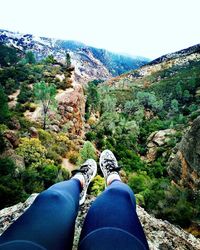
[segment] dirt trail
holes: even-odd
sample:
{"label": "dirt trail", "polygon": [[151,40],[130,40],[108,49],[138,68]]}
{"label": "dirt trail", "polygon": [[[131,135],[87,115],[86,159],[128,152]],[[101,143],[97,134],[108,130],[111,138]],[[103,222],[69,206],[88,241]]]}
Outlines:
{"label": "dirt trail", "polygon": [[69,162],[69,159],[65,158],[63,158],[62,163],[62,167],[71,172],[71,171],[75,169],[77,167],[75,165]]}

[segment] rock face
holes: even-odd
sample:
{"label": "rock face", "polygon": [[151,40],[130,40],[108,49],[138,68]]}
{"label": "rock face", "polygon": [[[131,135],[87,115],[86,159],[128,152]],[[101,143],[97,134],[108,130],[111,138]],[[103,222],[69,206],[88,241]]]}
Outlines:
{"label": "rock face", "polygon": [[85,104],[85,99],[83,91],[83,87],[79,84],[73,84],[73,88],[67,90],[62,92],[56,96],[59,105],[58,108],[59,113],[61,116],[61,121],[60,119],[61,125],[66,124],[69,126],[68,131],[73,134],[76,135],[82,136],[84,132],[83,127],[84,129],[84,124]]}
{"label": "rock face", "polygon": [[171,175],[176,182],[180,185],[191,188],[195,191],[199,191],[200,189],[200,115],[199,117],[195,119],[190,129],[189,130],[182,139],[178,146],[177,147],[177,152],[175,156],[170,160],[170,165],[168,169],[169,175]]}
{"label": "rock face", "polygon": [[[53,110],[48,113],[49,122],[50,124],[46,127],[49,129],[56,132],[59,132],[61,127],[65,126],[67,131],[73,135],[77,135],[82,137],[84,134],[84,126],[85,104],[85,98],[82,85],[75,83],[73,83],[71,88],[67,88],[66,90],[59,90],[58,95],[57,93],[56,98],[58,105],[57,109],[59,116],[59,118]],[[24,114],[27,118],[35,122],[42,123],[42,108],[40,104],[33,112],[27,110]],[[30,131],[32,137],[37,136],[33,131]]]}
{"label": "rock face", "polygon": [[148,138],[147,141],[147,145],[148,151],[146,156],[145,159],[146,160],[149,162],[151,162],[155,160],[159,147],[163,146],[170,140],[170,136],[172,136],[176,131],[172,129],[165,129],[167,130],[162,130],[153,132]]}
{"label": "rock face", "polygon": [[[192,235],[186,232],[179,228],[178,228],[166,221],[159,220],[153,217],[146,212],[141,207],[137,206],[137,212],[144,229],[147,239],[149,244],[150,250],[175,250],[173,249],[180,250],[200,250],[200,240],[197,239]],[[37,194],[32,194],[25,203],[20,203],[11,207],[4,209],[0,211],[0,234],[2,234],[10,224],[14,221],[31,205],[35,198],[36,198]],[[74,244],[73,250],[77,250],[77,245],[84,219],[88,210],[95,198],[95,197],[89,196],[85,203],[80,209],[77,217],[75,229]]]}

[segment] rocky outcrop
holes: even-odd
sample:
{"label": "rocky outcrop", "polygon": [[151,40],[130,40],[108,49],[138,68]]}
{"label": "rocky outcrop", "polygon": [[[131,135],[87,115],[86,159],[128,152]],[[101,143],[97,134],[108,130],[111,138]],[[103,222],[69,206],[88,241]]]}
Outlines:
{"label": "rocky outcrop", "polygon": [[[67,88],[66,90],[61,90],[57,93],[56,98],[58,104],[56,112],[51,110],[48,114],[48,119],[49,119],[47,128],[55,132],[59,132],[61,127],[65,127],[65,129],[71,134],[83,137],[84,133],[84,126],[85,104],[85,98],[82,85],[75,83],[73,83],[71,88]],[[43,115],[42,114],[42,108],[40,104],[33,112],[28,110],[24,113],[25,117],[32,121],[37,122],[42,124]],[[34,133],[33,128],[30,128],[30,137],[37,137],[37,132]]]}
{"label": "rocky outcrop", "polygon": [[167,130],[162,130],[153,132],[148,138],[147,141],[147,148],[148,148],[146,157],[143,159],[149,162],[151,162],[155,160],[156,158],[158,149],[162,146],[165,146],[170,139],[176,131],[172,129],[165,129]]}
{"label": "rocky outcrop", "polygon": [[[137,206],[137,212],[144,229],[147,239],[149,244],[150,250],[175,250],[173,249],[180,250],[200,250],[200,240],[196,238],[192,235],[173,225],[166,221],[159,220],[150,215],[146,212],[141,207]],[[4,209],[0,211],[0,234],[2,234],[10,224],[14,221],[31,205],[35,198],[36,198],[37,194],[32,194],[29,198],[25,203],[20,203],[14,206]],[[88,210],[95,198],[92,196],[88,196],[88,198],[83,206],[81,206],[78,215],[75,228],[74,245],[73,250],[76,250],[80,234],[85,216]]]}
{"label": "rocky outcrop", "polygon": [[67,90],[59,93],[56,97],[56,98],[58,102],[58,113],[59,113],[61,117],[60,121],[61,125],[67,124],[69,132],[75,135],[83,136],[84,132],[83,127],[84,129],[84,124],[85,104],[85,99],[84,95],[83,88],[80,84],[73,84],[73,88]]}
{"label": "rocky outcrop", "polygon": [[188,187],[194,190],[199,191],[200,189],[200,115],[197,119],[196,118],[188,131],[183,137],[180,143],[177,145],[176,150],[177,150],[176,154],[171,156],[170,163],[168,170],[169,175],[172,176],[173,180],[177,182],[180,186]]}

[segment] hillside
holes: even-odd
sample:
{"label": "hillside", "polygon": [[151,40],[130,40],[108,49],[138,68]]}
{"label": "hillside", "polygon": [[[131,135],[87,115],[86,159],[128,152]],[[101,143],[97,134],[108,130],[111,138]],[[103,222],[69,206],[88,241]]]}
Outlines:
{"label": "hillside", "polygon": [[187,229],[196,235],[200,236],[200,223],[199,219],[200,213],[200,195],[199,191],[200,185],[199,166],[199,158],[200,150],[199,146],[200,134],[199,126],[200,112],[200,61],[199,44],[192,47],[172,54],[166,55],[140,68],[118,76],[98,85],[92,84],[88,86],[88,98],[86,104],[86,116],[91,126],[91,130],[86,134],[86,138],[94,143],[100,151],[106,148],[111,149],[117,156],[126,175],[126,180],[135,192],[139,203],[149,212],[159,218],[166,219]]}
{"label": "hillside", "polygon": [[[107,148],[113,151],[122,167],[121,175],[123,179],[135,192],[138,204],[151,214],[158,218],[180,226],[198,238],[200,234],[200,207],[199,146],[200,136],[199,132],[200,106],[200,57],[198,45],[172,55],[164,56],[138,69],[133,70],[103,82],[96,80],[92,81],[85,86],[77,82],[76,71],[71,61],[71,52],[67,54],[62,62],[52,56],[48,56],[43,60],[37,62],[33,53],[29,51],[25,52],[5,45],[0,45],[0,80],[0,176],[0,192],[1,208],[13,205],[28,198],[34,192],[40,192],[54,183],[69,178],[71,169],[83,163],[86,158],[98,158],[99,152]],[[105,185],[102,176],[98,175],[90,187],[90,194],[96,196],[104,189]],[[51,106],[45,116],[42,100],[45,95],[39,95],[41,88],[51,95]]]}
{"label": "hillside", "polygon": [[103,49],[99,49],[92,47],[86,45],[82,43],[74,41],[68,41],[56,39],[47,38],[43,37],[36,37],[30,34],[24,34],[16,33],[4,30],[0,30],[0,42],[1,42],[7,45],[12,46],[22,51],[32,51],[36,57],[37,61],[43,59],[50,55],[54,55],[52,56],[59,61],[63,62],[65,58],[66,51],[70,54],[72,63],[75,67],[75,78],[77,82],[86,84],[88,81],[96,79],[107,79],[112,76],[116,76],[129,70],[137,68],[143,65],[149,61],[149,60],[145,58],[135,57],[130,57],[118,54],[112,53]]}

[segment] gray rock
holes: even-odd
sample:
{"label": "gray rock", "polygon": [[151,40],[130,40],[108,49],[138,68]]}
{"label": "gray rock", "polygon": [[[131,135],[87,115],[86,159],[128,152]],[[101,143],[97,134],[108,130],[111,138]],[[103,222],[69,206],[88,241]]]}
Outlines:
{"label": "gray rock", "polygon": [[67,106],[65,108],[67,112],[71,113],[75,112],[74,111],[73,107]]}

